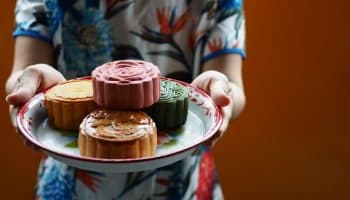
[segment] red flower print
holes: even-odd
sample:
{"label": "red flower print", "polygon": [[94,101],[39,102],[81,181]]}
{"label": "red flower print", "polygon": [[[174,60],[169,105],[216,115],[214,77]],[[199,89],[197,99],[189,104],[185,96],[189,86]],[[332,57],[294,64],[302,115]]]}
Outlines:
{"label": "red flower print", "polygon": [[170,181],[169,179],[159,178],[157,179],[157,183],[162,185],[167,186],[169,185]]}
{"label": "red flower print", "polygon": [[214,39],[208,42],[208,47],[210,51],[210,53],[212,53],[219,50],[223,48],[221,38],[214,38]]}
{"label": "red flower print", "polygon": [[188,40],[188,44],[191,50],[194,50],[196,46],[196,44],[198,40],[205,32],[204,30],[195,31],[194,21],[192,21],[192,29],[189,35]]}
{"label": "red flower print", "polygon": [[111,8],[112,7],[118,3],[118,2],[127,1],[125,0],[106,0],[107,9]]}
{"label": "red flower print", "polygon": [[184,26],[186,22],[189,15],[189,13],[190,12],[186,11],[175,21],[175,23],[172,27],[172,33],[175,33],[181,30]]}
{"label": "red flower print", "polygon": [[98,185],[99,185],[100,181],[99,179],[88,172],[83,170],[77,169],[76,170],[76,178],[79,180],[87,187],[92,191],[95,192]]}
{"label": "red flower print", "polygon": [[239,44],[239,41],[238,40],[234,40],[233,43],[233,48],[238,48]]}
{"label": "red flower print", "polygon": [[152,43],[161,44],[169,44],[175,49],[171,50],[159,50],[148,52],[149,55],[165,56],[175,60],[181,63],[191,72],[192,68],[182,48],[174,39],[174,35],[185,27],[187,21],[190,16],[190,10],[188,9],[184,11],[180,16],[176,16],[176,6],[172,9],[169,7],[165,7],[163,8],[157,8],[156,11],[157,22],[159,26],[159,30],[153,30],[147,26],[143,26],[142,32],[130,31],[130,33],[142,39]]}
{"label": "red flower print", "polygon": [[136,1],[122,0],[106,0],[106,9],[107,7],[105,14],[105,19],[108,19],[127,9],[130,5],[134,3]]}
{"label": "red flower print", "polygon": [[[171,19],[174,16],[170,17],[170,8],[168,7],[164,8],[157,8],[157,20],[160,27],[160,33],[163,34],[170,34],[175,33],[180,31],[184,26],[185,25],[190,13],[189,10],[187,10],[182,14],[175,21]],[[172,16],[175,11],[173,8],[172,12]]]}
{"label": "red flower print", "polygon": [[213,199],[214,181],[214,175],[215,177],[214,170],[214,163],[213,156],[212,152],[208,151],[205,151],[202,156],[199,168],[199,180],[198,187],[196,191],[197,199],[200,200],[204,200]]}
{"label": "red flower print", "polygon": [[163,8],[162,9],[158,8],[157,9],[157,17],[158,23],[160,27],[160,32],[166,34],[170,34],[169,20],[170,8],[169,7]]}

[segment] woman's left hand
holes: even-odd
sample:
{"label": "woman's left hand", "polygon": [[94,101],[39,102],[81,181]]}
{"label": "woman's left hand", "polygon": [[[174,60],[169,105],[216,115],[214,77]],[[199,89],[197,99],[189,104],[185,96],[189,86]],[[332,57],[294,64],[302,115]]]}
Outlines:
{"label": "woman's left hand", "polygon": [[230,82],[227,76],[220,72],[213,70],[203,72],[193,80],[192,85],[201,89],[205,91],[211,97],[215,104],[216,104],[222,109],[223,117],[223,122],[219,130],[215,135],[208,143],[212,147],[223,134],[227,129],[231,120],[235,119],[243,109],[245,100],[244,96],[243,89],[236,84]]}

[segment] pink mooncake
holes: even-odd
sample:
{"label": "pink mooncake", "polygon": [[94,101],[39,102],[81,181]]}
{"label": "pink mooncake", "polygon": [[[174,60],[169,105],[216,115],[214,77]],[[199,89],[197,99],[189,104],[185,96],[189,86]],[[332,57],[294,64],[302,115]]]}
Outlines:
{"label": "pink mooncake", "polygon": [[92,72],[93,88],[93,97],[95,102],[100,106],[115,109],[141,109],[150,106],[159,100],[160,96],[160,72],[157,66],[149,62],[138,60],[121,60],[119,61],[110,62],[98,67]]}

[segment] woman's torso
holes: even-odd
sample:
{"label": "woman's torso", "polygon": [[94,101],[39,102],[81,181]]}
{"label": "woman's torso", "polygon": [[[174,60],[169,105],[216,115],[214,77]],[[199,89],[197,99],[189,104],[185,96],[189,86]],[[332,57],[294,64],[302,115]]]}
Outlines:
{"label": "woman's torso", "polygon": [[[217,6],[210,0],[154,0],[150,1],[134,0],[106,0],[102,1],[90,0],[34,0],[26,1],[22,0],[17,6],[17,14],[16,19],[18,23],[14,35],[30,35],[53,43],[57,60],[57,69],[64,74],[67,79],[89,75],[94,68],[108,61],[123,59],[141,59],[153,62],[159,67],[162,75],[189,81],[200,72],[200,67],[204,61],[224,53],[245,53],[241,50],[244,42],[244,32],[242,32],[241,1],[237,0],[227,1],[219,0]],[[194,199],[222,199],[221,190],[216,178],[213,156],[210,150],[201,147],[195,154],[181,161],[165,167],[145,172],[141,172],[121,174],[104,174],[72,168],[49,157],[42,161],[38,176],[37,195],[38,199]]]}

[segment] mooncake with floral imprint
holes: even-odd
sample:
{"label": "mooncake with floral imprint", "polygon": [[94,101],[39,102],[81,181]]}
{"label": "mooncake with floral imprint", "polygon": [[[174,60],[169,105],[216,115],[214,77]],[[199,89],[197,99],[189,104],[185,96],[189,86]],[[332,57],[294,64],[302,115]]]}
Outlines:
{"label": "mooncake with floral imprint", "polygon": [[149,62],[138,60],[121,60],[119,61],[110,62],[98,67],[92,72],[93,86],[93,96],[96,103],[103,107],[117,109],[141,109],[150,106],[159,100],[160,94],[160,72],[157,66]]}
{"label": "mooncake with floral imprint", "polygon": [[116,159],[129,158],[138,158],[153,156],[155,153],[157,142],[157,129],[154,122],[146,113],[139,111],[121,111],[102,109],[97,109],[88,115],[83,121],[80,126],[78,142],[80,153],[83,156],[98,158],[112,158]]}
{"label": "mooncake with floral imprint", "polygon": [[48,115],[48,119],[51,126],[58,129],[71,130],[79,130],[79,126],[83,119],[88,114],[93,110],[97,108],[96,104],[93,100],[92,81],[90,80],[80,79],[82,80],[71,80],[57,85],[53,87],[46,91],[45,96],[45,104],[47,111]]}
{"label": "mooncake with floral imprint", "polygon": [[188,113],[188,89],[180,84],[170,80],[163,79],[161,82],[161,95],[159,101],[148,109],[147,111],[156,123],[158,129],[171,129],[176,128],[184,124],[186,121]]}

